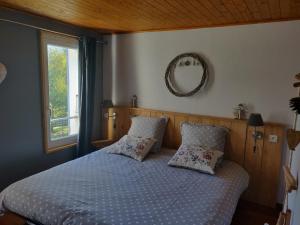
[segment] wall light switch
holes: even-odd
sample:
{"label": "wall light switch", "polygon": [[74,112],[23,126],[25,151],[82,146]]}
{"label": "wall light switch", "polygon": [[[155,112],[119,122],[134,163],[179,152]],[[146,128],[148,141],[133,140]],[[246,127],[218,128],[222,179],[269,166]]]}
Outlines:
{"label": "wall light switch", "polygon": [[269,135],[269,139],[268,137],[270,143],[277,143],[278,141],[278,136],[276,135]]}

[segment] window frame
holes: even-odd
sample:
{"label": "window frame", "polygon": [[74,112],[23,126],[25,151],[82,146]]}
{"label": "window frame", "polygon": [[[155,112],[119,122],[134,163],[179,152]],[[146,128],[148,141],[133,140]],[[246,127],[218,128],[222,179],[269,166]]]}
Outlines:
{"label": "window frame", "polygon": [[[68,37],[63,35],[45,31],[41,31],[40,36],[40,47],[41,69],[42,95],[42,110],[43,136],[44,148],[47,154],[49,153],[61,150],[75,146],[77,144],[78,134],[73,135],[62,138],[55,140],[51,140],[50,125],[49,89],[48,68],[48,50],[47,45],[51,45],[69,48],[75,48],[79,50],[79,39],[72,37]],[[78,65],[79,63],[79,57],[78,59]],[[80,83],[80,79],[78,82]],[[79,67],[78,70],[79,73]]]}

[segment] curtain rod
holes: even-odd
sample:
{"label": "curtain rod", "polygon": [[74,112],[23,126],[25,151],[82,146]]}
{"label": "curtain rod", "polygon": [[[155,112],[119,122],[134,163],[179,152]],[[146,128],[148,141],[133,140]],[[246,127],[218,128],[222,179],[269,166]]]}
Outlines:
{"label": "curtain rod", "polygon": [[[66,33],[56,31],[44,28],[37,26],[24,23],[11,20],[0,18],[0,21],[8,22],[16,24],[21,25],[32,28],[40,30],[49,32],[62,35],[69,37],[76,38],[76,39],[80,39],[80,36],[68,34]],[[108,43],[105,41],[96,40],[98,41],[96,42],[104,45]]]}

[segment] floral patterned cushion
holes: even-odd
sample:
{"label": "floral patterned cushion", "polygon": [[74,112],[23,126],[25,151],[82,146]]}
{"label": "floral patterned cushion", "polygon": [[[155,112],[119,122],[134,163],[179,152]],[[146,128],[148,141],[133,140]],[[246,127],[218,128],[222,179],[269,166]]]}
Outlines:
{"label": "floral patterned cushion", "polygon": [[108,149],[104,150],[108,153],[125,155],[130,157],[139,161],[142,161],[146,156],[156,141],[155,139],[149,138],[136,137],[128,135],[125,135],[117,142],[109,147]]}
{"label": "floral patterned cushion", "polygon": [[224,151],[225,146],[226,142],[226,138],[229,131],[227,128],[220,126],[208,125],[192,123],[185,122],[181,124],[181,128],[182,142],[183,144],[192,145],[198,145],[202,146],[206,148],[218,150],[220,151]]}
{"label": "floral patterned cushion", "polygon": [[137,117],[132,117],[132,121],[131,126],[128,132],[128,135],[135,136],[135,137],[152,138],[156,140],[158,141],[154,144],[154,145],[151,150],[151,152],[156,152],[160,151],[166,126],[168,121],[168,118],[164,117],[156,118],[157,117],[153,117],[135,116]]}
{"label": "floral patterned cushion", "polygon": [[218,161],[223,155],[224,154],[222,151],[207,149],[202,147],[198,145],[188,145],[182,144],[176,153],[171,159],[168,163],[168,165],[173,166],[182,167],[199,171],[211,174],[215,174],[214,170]]}

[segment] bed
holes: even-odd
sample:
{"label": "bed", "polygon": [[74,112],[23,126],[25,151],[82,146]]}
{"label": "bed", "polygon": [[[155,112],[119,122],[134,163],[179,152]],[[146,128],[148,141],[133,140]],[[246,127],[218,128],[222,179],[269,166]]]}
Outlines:
{"label": "bed", "polygon": [[176,151],[171,149],[163,148],[161,152],[154,154],[150,154],[143,163],[121,155],[109,154],[101,149],[93,153],[50,169],[17,182],[5,189],[0,195],[0,209],[2,213],[9,211],[22,216],[35,224],[52,225],[116,225],[139,224],[152,225],[156,224],[203,225],[230,225],[233,214],[240,196],[248,186],[249,176],[243,168],[234,162],[225,160],[217,169],[215,176],[181,168],[171,167],[166,164]]}

